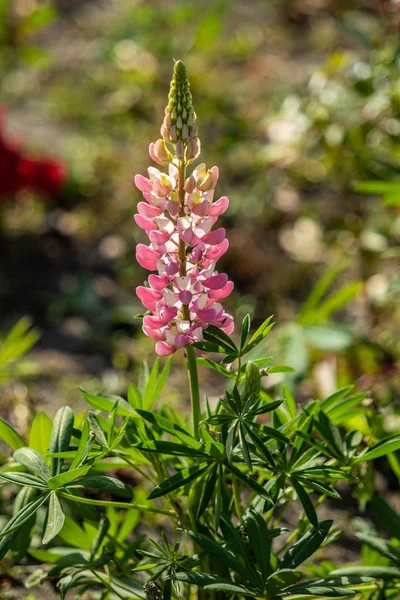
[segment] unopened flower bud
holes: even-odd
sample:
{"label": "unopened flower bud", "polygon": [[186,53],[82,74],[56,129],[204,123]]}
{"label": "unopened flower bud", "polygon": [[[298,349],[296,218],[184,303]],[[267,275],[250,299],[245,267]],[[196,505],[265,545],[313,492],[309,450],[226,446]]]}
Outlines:
{"label": "unopened flower bud", "polygon": [[169,129],[163,124],[161,125],[160,131],[161,135],[164,140],[169,141],[171,140],[171,134]]}
{"label": "unopened flower bud", "polygon": [[253,361],[248,361],[246,365],[245,374],[246,374],[245,393],[246,401],[250,395],[254,395],[255,397],[259,396],[261,389],[261,378],[259,369]]}
{"label": "unopened flower bud", "polygon": [[193,174],[194,179],[195,177],[196,182],[198,182],[204,178],[207,173],[206,163],[201,163],[194,169]]}
{"label": "unopened flower bud", "polygon": [[157,155],[155,153],[155,144],[153,143],[151,143],[149,147],[149,153],[152,160],[161,165],[161,164],[165,164],[162,161],[158,159]]}
{"label": "unopened flower bud", "polygon": [[196,181],[192,174],[186,181],[185,184],[185,191],[190,194],[193,192],[196,186]]}
{"label": "unopened flower bud", "polygon": [[200,152],[200,141],[197,137],[193,139],[190,138],[188,141],[187,154],[187,158],[194,160],[199,156]]}
{"label": "unopened flower bud", "polygon": [[166,137],[162,134],[164,138],[174,142],[181,140],[187,143],[189,139],[197,136],[197,128],[195,125],[195,114],[193,109],[190,88],[185,65],[181,61],[177,61],[174,66],[173,78],[171,82],[168,105],[165,112],[164,127],[170,131],[170,137]]}
{"label": "unopened flower bud", "polygon": [[176,147],[176,157],[179,158],[183,158],[184,156],[184,145],[182,140],[180,138],[177,142]]}
{"label": "unopened flower bud", "polygon": [[160,139],[155,142],[154,147],[154,153],[156,156],[162,163],[171,161],[172,159],[172,155],[168,150],[165,141],[161,139]]}

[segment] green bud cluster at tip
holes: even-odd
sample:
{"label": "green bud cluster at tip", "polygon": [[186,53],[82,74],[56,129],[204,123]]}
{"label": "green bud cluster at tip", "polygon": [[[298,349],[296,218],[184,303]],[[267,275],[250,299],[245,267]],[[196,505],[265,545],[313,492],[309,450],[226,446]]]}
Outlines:
{"label": "green bud cluster at tip", "polygon": [[165,110],[165,116],[161,130],[161,134],[165,141],[175,143],[181,140],[185,143],[196,138],[198,131],[196,124],[196,115],[194,111],[186,67],[181,60],[175,62],[172,80],[170,85],[169,100],[168,104]]}

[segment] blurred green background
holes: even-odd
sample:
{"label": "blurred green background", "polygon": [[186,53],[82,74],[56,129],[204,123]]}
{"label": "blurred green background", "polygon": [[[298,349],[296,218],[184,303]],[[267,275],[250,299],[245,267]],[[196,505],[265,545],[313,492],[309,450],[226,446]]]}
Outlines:
{"label": "blurred green background", "polygon": [[[400,352],[400,285],[399,262],[400,216],[400,105],[399,4],[391,1],[307,0],[214,0],[105,0],[2,0],[0,7],[0,105],[7,109],[2,136],[19,142],[27,154],[64,161],[69,177],[60,194],[50,197],[27,190],[0,199],[0,330],[4,336],[21,316],[28,315],[41,338],[18,370],[18,376],[3,382],[2,411],[24,431],[32,405],[53,412],[61,403],[79,404],[78,382],[91,390],[123,394],[142,360],[154,361],[153,344],[141,332],[135,288],[147,275],[135,262],[135,245],[144,238],[132,219],[139,196],[132,184],[133,175],[149,167],[148,144],[158,138],[174,59],[187,63],[202,144],[202,161],[220,166],[219,195],[228,195],[232,204],[223,219],[231,244],[222,264],[237,286],[226,307],[239,319],[249,311],[256,324],[273,313],[277,324],[267,352],[297,370],[286,382],[299,381],[298,399],[324,394],[355,380],[359,389],[368,389],[381,410],[372,417],[377,428],[398,429],[399,378],[396,369]],[[177,368],[168,391],[178,401],[183,383]],[[202,385],[211,389],[210,373],[201,373]]]}

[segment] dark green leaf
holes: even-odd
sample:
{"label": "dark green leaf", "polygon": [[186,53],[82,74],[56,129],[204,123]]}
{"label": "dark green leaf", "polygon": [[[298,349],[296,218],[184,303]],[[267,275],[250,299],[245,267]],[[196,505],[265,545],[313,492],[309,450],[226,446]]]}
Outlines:
{"label": "dark green leaf", "polygon": [[326,520],[319,523],[318,527],[312,527],[304,536],[288,549],[283,558],[281,564],[281,568],[287,568],[294,569],[303,562],[319,548],[328,534],[333,522],[332,520]]}
{"label": "dark green leaf", "polygon": [[249,334],[251,323],[250,315],[246,314],[242,322],[241,336],[240,345],[240,352],[244,349],[246,342],[248,334]]}
{"label": "dark green leaf", "polygon": [[354,464],[371,460],[384,456],[400,448],[400,435],[394,435],[396,436],[391,436],[379,441],[378,443],[371,447],[367,449],[367,451],[353,460]]}
{"label": "dark green leaf", "polygon": [[0,479],[13,484],[21,486],[25,486],[34,488],[43,489],[47,487],[47,484],[43,480],[26,473],[16,472],[11,472],[9,473],[0,473]]}
{"label": "dark green leaf", "polygon": [[263,576],[264,580],[270,572],[270,561],[271,545],[272,539],[269,535],[267,526],[263,517],[255,511],[250,509],[250,510],[246,517],[246,522],[249,541],[255,555],[260,571]]}
{"label": "dark green leaf", "polygon": [[171,442],[159,440],[153,441],[138,442],[132,446],[144,452],[152,452],[177,456],[193,456],[197,457],[206,456],[206,454],[200,450],[189,447],[182,444]]}
{"label": "dark green leaf", "polygon": [[292,484],[300,501],[307,516],[312,525],[316,528],[318,528],[318,518],[314,507],[307,493],[304,489],[299,481],[292,475],[290,478]]}
{"label": "dark green leaf", "polygon": [[217,481],[217,476],[219,468],[218,465],[215,465],[207,476],[205,483],[203,487],[202,491],[198,505],[196,515],[196,520],[199,520],[209,504],[216,487]]}
{"label": "dark green leaf", "polygon": [[267,593],[268,597],[279,595],[280,591],[290,585],[297,583],[302,576],[301,572],[289,569],[280,569],[268,577],[265,588]]}
{"label": "dark green leaf", "polygon": [[148,499],[152,499],[160,497],[177,489],[197,478],[208,468],[208,464],[202,464],[200,465],[183,469],[157,486],[148,497]]}

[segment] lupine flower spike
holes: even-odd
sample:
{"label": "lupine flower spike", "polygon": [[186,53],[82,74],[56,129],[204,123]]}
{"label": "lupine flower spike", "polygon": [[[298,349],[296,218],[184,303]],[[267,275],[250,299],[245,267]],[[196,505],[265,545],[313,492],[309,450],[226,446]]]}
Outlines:
{"label": "lupine flower spike", "polygon": [[139,286],[136,291],[145,308],[152,313],[143,317],[143,329],[145,334],[156,341],[156,353],[161,356],[170,355],[178,349],[202,340],[204,331],[210,323],[230,335],[234,327],[232,316],[226,313],[220,301],[231,293],[233,285],[225,273],[216,272],[216,262],[227,250],[229,245],[224,227],[213,229],[218,217],[227,210],[229,202],[228,197],[222,197],[214,202],[214,189],[218,180],[219,169],[215,166],[208,170],[205,164],[197,165],[190,175],[186,177],[186,167],[200,155],[200,144],[186,67],[178,60],[175,64],[164,120],[160,130],[162,138],[151,144],[149,150],[151,158],[160,165],[168,166],[168,175],[153,166],[148,168],[148,178],[141,175],[135,175],[135,184],[143,194],[145,202],[139,202],[135,221],[147,234],[150,244],[138,244],[136,251],[137,260],[144,269],[157,272],[148,276],[148,287]]}

